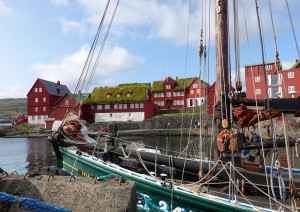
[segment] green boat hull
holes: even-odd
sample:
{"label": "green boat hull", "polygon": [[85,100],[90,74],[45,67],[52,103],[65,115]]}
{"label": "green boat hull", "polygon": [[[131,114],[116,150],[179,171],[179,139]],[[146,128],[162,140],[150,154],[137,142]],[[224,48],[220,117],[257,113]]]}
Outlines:
{"label": "green boat hull", "polygon": [[[167,209],[161,211],[170,211],[170,204],[172,201],[173,211],[254,211],[255,209],[248,206],[237,206],[230,204],[228,200],[221,198],[210,199],[207,195],[196,195],[189,191],[177,188],[178,189],[171,189],[170,186],[162,186],[161,183],[153,183],[155,180],[149,177],[148,181],[140,178],[133,175],[126,174],[126,169],[122,169],[122,171],[107,167],[102,165],[96,161],[87,160],[84,156],[79,156],[74,152],[70,151],[66,148],[53,144],[54,149],[57,157],[57,167],[65,169],[76,176],[93,177],[98,177],[110,175],[112,174],[129,180],[135,181],[137,185],[137,191],[145,195],[148,195],[151,199],[151,203],[162,208]],[[269,211],[268,209],[263,211]]]}

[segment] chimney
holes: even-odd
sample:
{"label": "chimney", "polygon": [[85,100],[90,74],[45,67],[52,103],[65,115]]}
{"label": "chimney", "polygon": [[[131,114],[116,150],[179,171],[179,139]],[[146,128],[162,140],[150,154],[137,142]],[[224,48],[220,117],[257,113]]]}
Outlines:
{"label": "chimney", "polygon": [[58,79],[57,84],[58,85],[60,85],[60,81]]}
{"label": "chimney", "polygon": [[176,81],[178,81],[178,76],[176,76]]}

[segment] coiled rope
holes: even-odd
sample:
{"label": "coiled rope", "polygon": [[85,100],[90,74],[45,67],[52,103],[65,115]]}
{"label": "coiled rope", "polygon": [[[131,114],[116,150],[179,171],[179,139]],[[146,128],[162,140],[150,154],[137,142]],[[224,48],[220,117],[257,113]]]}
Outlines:
{"label": "coiled rope", "polygon": [[21,208],[24,209],[32,211],[43,211],[62,212],[71,212],[71,210],[66,209],[62,208],[46,203],[42,202],[38,200],[28,198],[17,196],[12,195],[4,192],[0,192],[0,200],[9,202],[15,204],[16,204],[16,206]]}

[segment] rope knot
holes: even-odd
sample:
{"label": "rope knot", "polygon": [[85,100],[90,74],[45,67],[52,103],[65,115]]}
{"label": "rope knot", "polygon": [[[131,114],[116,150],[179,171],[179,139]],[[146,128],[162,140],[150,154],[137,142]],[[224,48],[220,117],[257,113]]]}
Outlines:
{"label": "rope knot", "polygon": [[14,201],[15,199],[16,204],[15,202],[16,206],[16,207],[20,207],[19,206],[22,201],[21,199],[16,196],[15,195]]}

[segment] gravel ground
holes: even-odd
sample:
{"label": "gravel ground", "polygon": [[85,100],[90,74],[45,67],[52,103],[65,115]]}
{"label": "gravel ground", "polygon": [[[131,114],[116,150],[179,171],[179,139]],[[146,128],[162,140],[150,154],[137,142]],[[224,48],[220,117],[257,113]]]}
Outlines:
{"label": "gravel ground", "polygon": [[[26,197],[39,200],[56,206],[78,212],[85,211],[93,212],[94,211],[115,212],[136,211],[136,199],[135,195],[136,191],[136,186],[134,182],[130,181],[126,181],[120,184],[119,179],[108,179],[104,181],[98,181],[96,185],[93,178],[86,178],[78,177],[69,182],[70,178],[69,176],[56,176],[48,181],[48,176],[44,175],[23,179],[24,174],[19,176],[11,176],[0,179],[0,191],[13,195]],[[9,211],[25,211],[7,203],[7,202],[0,202],[0,211],[4,212]]]}

